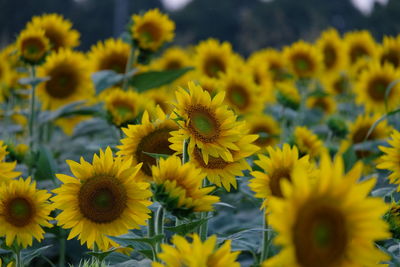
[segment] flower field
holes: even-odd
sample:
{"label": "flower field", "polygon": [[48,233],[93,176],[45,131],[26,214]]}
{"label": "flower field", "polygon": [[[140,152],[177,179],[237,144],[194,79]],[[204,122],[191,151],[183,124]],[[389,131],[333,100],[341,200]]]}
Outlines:
{"label": "flower field", "polygon": [[57,14],[45,14],[33,17],[11,43],[0,52],[0,266],[87,266],[222,267],[233,266],[294,267],[400,266],[400,209],[398,189],[400,182],[400,100],[400,36],[386,36],[381,40],[375,40],[369,31],[363,30],[341,34],[334,28],[326,29],[313,43],[300,40],[280,49],[266,48],[255,51],[246,58],[235,52],[230,43],[210,38],[185,48],[174,45],[175,23],[157,8],[138,14],[134,14],[121,37],[98,41],[89,51],[79,51],[80,34],[69,20]]}

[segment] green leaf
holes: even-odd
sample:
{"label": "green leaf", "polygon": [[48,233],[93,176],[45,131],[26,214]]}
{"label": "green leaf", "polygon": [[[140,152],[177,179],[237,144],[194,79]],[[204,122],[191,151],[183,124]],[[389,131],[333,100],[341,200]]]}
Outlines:
{"label": "green leaf", "polygon": [[400,109],[396,109],[396,110],[389,112],[376,120],[373,124],[368,131],[364,140],[367,140],[370,135],[371,135],[373,131],[379,123],[385,119],[398,113],[399,111],[400,113]]}
{"label": "green leaf", "polygon": [[28,249],[22,250],[21,255],[24,266],[29,266],[29,263],[35,258],[41,256],[42,253],[52,247],[52,245],[49,245],[35,249]]}
{"label": "green leaf", "polygon": [[396,188],[397,187],[383,187],[372,191],[371,194],[372,196],[377,197],[384,197],[390,195],[394,192],[395,192]]}
{"label": "green leaf", "polygon": [[185,236],[186,235],[193,232],[201,225],[208,221],[208,220],[213,217],[207,217],[209,218],[205,218],[195,221],[194,221],[187,223],[181,224],[177,226],[169,227],[165,227],[165,230],[170,231],[179,235]]}
{"label": "green leaf", "polygon": [[41,146],[39,149],[38,154],[38,158],[36,163],[37,169],[36,167],[35,178],[37,180],[45,180],[49,179],[53,180],[55,179],[56,167],[57,165],[51,152],[47,147]]}
{"label": "green leaf", "polygon": [[50,77],[36,77],[32,78],[20,78],[18,82],[22,85],[32,85],[30,86],[34,87],[43,82],[50,80]]}
{"label": "green leaf", "polygon": [[164,85],[169,84],[189,71],[193,70],[193,66],[175,70],[159,71],[151,71],[138,74],[132,77],[130,83],[134,87],[135,87],[137,91],[142,92],[150,89],[159,87]]}
{"label": "green leaf", "polygon": [[87,254],[95,257],[100,261],[102,261],[109,255],[116,250],[117,250],[117,248],[113,248],[109,250],[104,252],[96,252],[90,251],[92,252],[87,252]]}
{"label": "green leaf", "polygon": [[153,247],[158,243],[161,242],[164,237],[164,235],[158,235],[151,237],[141,237],[133,233],[131,233],[118,237],[110,237],[112,236],[108,237],[122,246],[135,248],[139,250],[142,249],[148,249],[148,247],[142,245],[138,247],[137,248],[138,243],[142,243],[147,244]]}
{"label": "green leaf", "polygon": [[151,265],[151,261],[147,259],[144,259],[140,261],[134,260],[132,259],[125,262],[113,265],[115,267],[150,267]]}
{"label": "green leaf", "polygon": [[345,171],[348,172],[354,165],[357,161],[357,157],[353,146],[350,146],[345,152],[343,155],[343,159],[345,167]]}
{"label": "green leaf", "polygon": [[172,155],[164,154],[154,153],[146,152],[142,151],[142,153],[154,158],[155,159],[157,160],[161,158],[165,159],[171,156]]}
{"label": "green leaf", "polygon": [[119,74],[112,70],[103,70],[92,74],[92,80],[94,84],[96,89],[96,93],[98,94],[102,91],[115,85],[123,81],[125,77],[130,77],[136,73],[137,71],[138,70],[134,69],[133,70],[126,74]]}

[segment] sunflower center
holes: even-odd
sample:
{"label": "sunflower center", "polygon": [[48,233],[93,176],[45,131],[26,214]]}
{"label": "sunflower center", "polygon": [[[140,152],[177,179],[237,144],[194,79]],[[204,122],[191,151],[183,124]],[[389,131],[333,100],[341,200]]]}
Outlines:
{"label": "sunflower center", "polygon": [[121,53],[114,53],[107,56],[102,59],[99,66],[100,70],[112,70],[118,73],[124,73],[128,59],[128,55]]}
{"label": "sunflower center", "polygon": [[50,28],[46,28],[45,31],[45,35],[51,43],[53,51],[54,50],[58,50],[59,48],[64,46],[64,35],[58,31],[54,29]]}
{"label": "sunflower center", "polygon": [[370,82],[368,85],[368,94],[376,101],[381,102],[385,100],[385,94],[387,89],[390,84],[391,81],[390,80],[385,78],[386,77],[377,77],[371,81]]}
{"label": "sunflower center", "polygon": [[269,70],[272,74],[274,82],[275,81],[281,81],[285,80],[285,77],[286,73],[282,65],[276,62],[274,62],[270,63],[270,65]]}
{"label": "sunflower center", "polygon": [[337,60],[337,55],[336,51],[333,46],[327,45],[326,45],[323,50],[324,58],[324,64],[327,70],[331,69],[334,66]]}
{"label": "sunflower center", "polygon": [[61,99],[67,98],[75,92],[79,84],[79,79],[78,74],[76,70],[74,70],[74,66],[69,65],[65,64],[61,65],[50,71],[49,76],[52,78],[46,83],[45,87],[46,91],[51,97]]}
{"label": "sunflower center", "polygon": [[364,46],[359,45],[355,45],[350,51],[350,57],[351,63],[355,63],[358,59],[369,55],[368,51],[366,50]]}
{"label": "sunflower center", "polygon": [[264,125],[260,125],[253,128],[251,131],[252,134],[258,134],[259,136],[255,142],[254,143],[259,146],[264,146],[271,145],[271,144],[273,140],[272,132],[270,128]]}
{"label": "sunflower center", "polygon": [[225,63],[224,62],[220,57],[214,56],[215,57],[210,57],[206,59],[204,66],[204,70],[207,76],[210,77],[214,78],[218,77],[219,72],[223,72],[224,73],[226,69]]}
{"label": "sunflower center", "polygon": [[333,84],[333,89],[334,89],[336,93],[340,94],[345,92],[347,87],[347,81],[344,77],[340,77],[340,78],[336,80]]}
{"label": "sunflower center", "polygon": [[381,60],[382,65],[386,62],[387,62],[391,63],[396,69],[400,64],[400,62],[399,53],[393,50],[390,50],[388,51],[382,55]]}
{"label": "sunflower center", "polygon": [[247,107],[250,103],[250,97],[248,93],[245,88],[240,85],[236,85],[234,84],[230,86],[229,87],[227,96],[230,102],[240,109],[243,109]]}
{"label": "sunflower center", "polygon": [[194,158],[199,164],[202,168],[209,169],[224,169],[229,163],[225,161],[221,158],[217,158],[210,156],[209,157],[208,164],[205,164],[200,149],[196,147],[194,150],[193,154]]}
{"label": "sunflower center", "polygon": [[119,115],[124,118],[130,115],[134,114],[134,106],[133,108],[132,104],[128,103],[121,99],[120,100],[116,100],[113,102],[113,106]]}
{"label": "sunflower center", "polygon": [[142,138],[138,145],[135,155],[138,162],[143,162],[141,170],[148,176],[152,176],[151,167],[152,166],[157,164],[156,159],[142,152],[153,153],[171,155],[175,152],[168,147],[172,144],[167,140],[171,137],[170,132],[175,129],[169,128],[162,128],[154,131],[150,133],[146,136]]}
{"label": "sunflower center", "polygon": [[212,142],[216,140],[219,136],[220,130],[220,125],[215,116],[209,109],[203,106],[191,106],[188,111],[189,123],[189,128],[192,133],[197,137],[204,142]]}
{"label": "sunflower center", "polygon": [[46,51],[45,50],[45,46],[41,39],[35,38],[27,38],[22,44],[22,53],[25,58],[29,60],[37,60],[42,58]]}
{"label": "sunflower center", "polygon": [[340,210],[331,204],[327,204],[320,200],[314,200],[305,203],[300,209],[295,223],[293,227],[293,240],[295,247],[296,257],[301,266],[307,267],[332,266],[338,266],[338,264],[344,256],[348,241],[348,237],[345,218]]}
{"label": "sunflower center", "polygon": [[170,60],[166,63],[165,68],[167,70],[174,70],[182,68],[182,62],[181,62],[178,60]]}
{"label": "sunflower center", "polygon": [[318,108],[325,112],[328,112],[329,110],[329,105],[326,99],[324,98],[317,98],[313,103],[313,107],[316,108]]}
{"label": "sunflower center", "polygon": [[294,56],[294,66],[296,71],[301,73],[302,72],[306,72],[311,70],[312,66],[312,64],[310,60],[307,56],[302,54],[299,54]]}
{"label": "sunflower center", "polygon": [[271,192],[273,196],[282,198],[283,196],[280,182],[281,182],[282,179],[286,179],[290,181],[291,181],[291,168],[287,167],[281,167],[271,172],[269,185]]}
{"label": "sunflower center", "polygon": [[22,197],[17,197],[6,202],[5,207],[5,217],[6,221],[13,225],[17,227],[23,227],[29,224],[32,220],[34,216],[35,211],[34,207],[31,203],[31,202],[26,199]]}
{"label": "sunflower center", "polygon": [[84,182],[82,185],[78,195],[79,205],[80,210],[84,217],[95,223],[109,223],[119,218],[125,209],[127,204],[127,194],[126,190],[119,180],[113,177],[105,176],[100,176],[91,178]]}
{"label": "sunflower center", "polygon": [[156,24],[151,22],[147,22],[142,25],[141,26],[138,30],[140,37],[140,39],[144,42],[148,44],[159,41],[160,37],[161,37],[161,33],[160,29]]}

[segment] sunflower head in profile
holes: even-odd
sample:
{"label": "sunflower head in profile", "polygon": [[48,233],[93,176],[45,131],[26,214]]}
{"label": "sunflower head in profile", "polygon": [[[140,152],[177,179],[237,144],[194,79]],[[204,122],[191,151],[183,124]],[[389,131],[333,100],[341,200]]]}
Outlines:
{"label": "sunflower head in profile", "polygon": [[190,66],[191,63],[189,53],[184,49],[180,47],[176,46],[169,48],[165,50],[160,58],[156,60],[152,63],[152,67],[157,70],[175,70]]}
{"label": "sunflower head in profile", "polygon": [[219,247],[217,245],[217,236],[215,235],[211,236],[203,242],[197,234],[190,235],[191,243],[184,237],[175,234],[172,238],[172,242],[173,246],[166,244],[161,245],[162,252],[157,255],[157,256],[163,263],[155,262],[152,263],[152,267],[174,267],[197,266],[220,267],[240,267],[240,263],[236,261],[240,252],[231,252],[231,240],[224,241],[224,244]]}
{"label": "sunflower head in profile", "polygon": [[249,73],[245,71],[241,72],[237,72],[232,70],[233,71],[228,71],[225,75],[221,75],[220,84],[220,90],[225,92],[225,104],[232,108],[236,113],[241,115],[253,113],[261,113],[263,109],[263,103],[264,97],[260,87],[256,85]]}
{"label": "sunflower head in profile", "polygon": [[283,55],[287,63],[289,69],[291,73],[300,78],[309,78],[317,76],[323,68],[323,63],[322,56],[320,52],[316,47],[309,43],[303,41],[299,41],[289,46],[284,48]]}
{"label": "sunflower head in profile", "polygon": [[18,180],[13,180],[6,184],[0,184],[0,236],[5,236],[6,245],[10,247],[14,242],[21,247],[24,248],[32,245],[33,238],[40,241],[44,238],[42,226],[47,227],[53,227],[49,222],[51,219],[49,215],[52,210],[51,205],[48,201],[48,199],[51,195],[45,190],[36,190],[36,182],[31,182],[31,177],[24,180],[21,178]]}
{"label": "sunflower head in profile", "polygon": [[144,96],[143,97],[148,99],[153,105],[153,109],[154,111],[157,106],[166,114],[170,114],[171,113],[173,109],[173,105],[171,103],[173,102],[174,98],[174,97],[167,88],[163,87],[161,88],[160,88],[149,90],[140,95]]}
{"label": "sunflower head in profile", "polygon": [[[385,169],[391,171],[391,173],[389,176],[390,183],[400,185],[400,133],[394,129],[390,137],[392,138],[388,140],[390,147],[379,146],[379,148],[384,154],[379,158],[378,163],[376,167],[379,169]],[[400,187],[398,187],[396,191],[400,191]]]}
{"label": "sunflower head in profile", "polygon": [[120,39],[116,39],[110,38],[103,42],[99,41],[96,45],[92,46],[91,50],[88,55],[89,60],[92,66],[91,68],[93,72],[104,70],[112,70],[118,73],[125,73],[125,71],[131,49],[129,44],[126,43]]}
{"label": "sunflower head in profile", "polygon": [[141,49],[155,51],[159,49],[164,43],[171,41],[174,37],[175,23],[169,19],[168,15],[162,13],[157,9],[153,9],[148,11],[142,16],[138,15],[132,15],[133,26],[131,28],[132,38],[136,41],[138,45]]}
{"label": "sunflower head in profile", "polygon": [[194,60],[196,68],[200,74],[200,75],[204,75],[210,78],[219,78],[221,74],[226,73],[228,69],[232,67],[234,60],[233,52],[230,43],[226,42],[221,43],[215,39],[209,39],[199,43],[195,48]]}
{"label": "sunflower head in profile", "polygon": [[321,54],[322,54],[323,60],[324,71],[329,72],[334,72],[339,71],[345,67],[346,60],[345,55],[343,52],[343,42],[337,30],[332,28],[323,32],[317,42],[317,47]]}
{"label": "sunflower head in profile", "polygon": [[283,248],[280,253],[264,262],[263,267],[304,266],[327,266],[331,267],[358,266],[380,266],[381,261],[389,260],[389,257],[376,247],[375,241],[390,238],[388,227],[382,218],[388,208],[382,199],[368,196],[376,182],[375,178],[358,182],[362,172],[362,163],[356,164],[352,170],[345,174],[343,160],[338,156],[333,163],[325,153],[321,160],[318,178],[314,181],[310,180],[308,172],[298,167],[293,173],[291,183],[282,180],[283,198],[272,197],[270,201],[271,212],[269,219],[272,228],[279,233],[274,242]]}
{"label": "sunflower head in profile", "polygon": [[378,57],[381,64],[383,65],[386,63],[390,64],[395,68],[396,68],[400,67],[400,36],[394,37],[388,36],[384,36],[383,42],[381,47],[380,48]]}
{"label": "sunflower head in profile", "polygon": [[31,21],[27,25],[27,29],[40,29],[44,30],[46,36],[50,42],[51,49],[56,51],[62,48],[72,48],[77,47],[80,43],[79,39],[80,35],[78,31],[72,29],[72,23],[68,20],[64,19],[61,15],[53,13],[54,14],[45,14],[41,16],[37,16],[33,17]]}
{"label": "sunflower head in profile", "polygon": [[182,164],[181,159],[176,156],[171,156],[166,159],[160,159],[158,165],[152,167],[153,182],[152,187],[154,194],[154,199],[160,203],[165,209],[175,216],[182,219],[193,216],[193,212],[213,211],[213,204],[219,201],[219,197],[211,195],[209,194],[214,190],[214,186],[202,188],[202,180],[205,179],[205,175],[191,163]]}
{"label": "sunflower head in profile", "polygon": [[132,166],[131,160],[123,160],[119,157],[114,158],[111,150],[108,146],[104,153],[101,149],[99,155],[95,154],[92,164],[81,158],[80,163],[72,161],[67,161],[73,176],[58,174],[57,178],[64,184],[52,191],[57,195],[51,199],[54,203],[54,207],[60,209],[61,213],[56,217],[59,225],[66,229],[71,229],[68,240],[78,236],[82,245],[86,243],[88,248],[92,249],[96,243],[99,249],[104,251],[117,244],[107,237],[126,234],[129,229],[139,229],[141,225],[145,225],[150,213],[148,206],[152,204],[149,199],[152,195],[149,184],[137,181],[137,173],[142,165]]}
{"label": "sunflower head in profile", "polygon": [[306,106],[311,109],[317,109],[321,111],[325,114],[331,114],[335,112],[336,110],[336,103],[332,96],[323,92],[322,91],[320,96],[319,94],[313,96],[309,96],[306,102]]}
{"label": "sunflower head in profile", "polygon": [[400,71],[389,64],[382,65],[377,62],[370,64],[369,69],[363,72],[355,85],[356,99],[356,103],[363,105],[368,112],[372,112],[383,113],[397,108],[400,100],[400,86],[398,82],[400,75]]}
{"label": "sunflower head in profile", "polygon": [[314,159],[319,157],[325,150],[323,143],[319,138],[319,137],[306,127],[302,127],[298,126],[294,130],[293,136],[292,136],[294,144],[297,146],[301,155],[309,155],[311,159]]}
{"label": "sunflower head in profile", "polygon": [[15,169],[17,162],[5,162],[6,156],[9,152],[7,150],[7,145],[5,145],[3,140],[0,140],[0,186],[4,183],[8,183],[11,179],[15,178],[21,174],[20,172],[16,172]]}
{"label": "sunflower head in profile", "polygon": [[125,91],[119,88],[113,90],[106,96],[104,100],[106,109],[110,116],[113,124],[119,127],[126,124],[131,122],[137,117],[139,113],[142,109],[143,103],[139,103],[141,98],[139,94],[133,91]]}
{"label": "sunflower head in profile", "polygon": [[349,93],[350,91],[351,86],[351,82],[349,78],[346,74],[337,72],[333,72],[322,75],[320,78],[320,81],[324,89],[331,94],[335,95],[339,95]]}
{"label": "sunflower head in profile", "polygon": [[280,139],[281,131],[279,124],[273,117],[267,114],[255,114],[250,116],[245,117],[245,120],[248,126],[249,132],[251,134],[257,134],[259,137],[254,142],[254,144],[260,147],[262,152],[267,152],[266,147],[273,146],[278,144]]}
{"label": "sunflower head in profile", "polygon": [[171,137],[170,133],[178,128],[175,122],[167,117],[163,111],[159,108],[157,108],[155,118],[151,118],[147,111],[144,112],[141,123],[136,125],[128,125],[127,128],[121,128],[125,134],[127,136],[121,140],[122,145],[118,146],[118,150],[117,154],[127,158],[131,158],[134,165],[141,163],[143,164],[137,175],[141,179],[151,181],[152,177],[151,167],[157,163],[155,158],[145,153],[153,153],[167,155],[171,155],[175,152],[170,147],[171,143],[168,139]]}
{"label": "sunflower head in profile", "polygon": [[39,28],[30,28],[32,29],[27,29],[21,32],[16,41],[19,55],[23,61],[27,62],[31,64],[35,64],[39,63],[43,61],[50,48],[50,43],[48,39],[45,35],[44,30]]}
{"label": "sunflower head in profile", "polygon": [[296,110],[298,109],[300,105],[301,97],[298,89],[295,83],[287,81],[287,82],[276,83],[276,98],[278,103],[287,108],[292,108],[290,109]]}
{"label": "sunflower head in profile", "polygon": [[309,161],[309,156],[307,155],[300,158],[298,149],[295,146],[291,147],[287,144],[283,144],[283,149],[268,147],[267,150],[269,155],[258,154],[259,160],[255,160],[255,164],[260,167],[263,171],[254,171],[250,173],[254,178],[250,180],[249,186],[255,193],[255,197],[265,199],[261,208],[265,208],[268,206],[269,198],[272,196],[279,198],[283,198],[283,190],[281,186],[283,180],[292,181],[293,172],[298,165],[303,166],[311,175],[315,172],[314,167]]}
{"label": "sunflower head in profile", "polygon": [[240,123],[236,121],[236,117],[232,111],[228,109],[226,105],[223,105],[224,97],[224,93],[219,93],[212,98],[208,92],[192,82],[188,83],[188,91],[182,88],[179,89],[175,92],[177,101],[174,112],[177,117],[176,119],[179,124],[180,129],[171,133],[172,137],[169,139],[172,143],[171,148],[176,151],[179,151],[179,147],[185,139],[189,139],[189,144],[188,149],[191,154],[194,150],[196,145],[200,149],[205,163],[208,163],[209,156],[220,157],[227,161],[233,161],[231,150],[235,151],[239,149],[235,144],[236,141],[240,140],[241,134],[238,127]]}
{"label": "sunflower head in profile", "polygon": [[60,49],[59,51],[51,54],[46,58],[46,62],[38,68],[38,77],[50,77],[48,81],[41,83],[38,87],[38,96],[42,102],[44,109],[55,109],[68,103],[80,100],[87,100],[94,95],[94,87],[90,75],[87,59],[82,53],[70,50]]}
{"label": "sunflower head in profile", "polygon": [[359,59],[364,58],[372,58],[370,59],[376,58],[376,54],[378,50],[374,39],[369,31],[364,30],[362,31],[354,31],[346,33],[344,37],[344,41],[346,54],[347,62],[350,66],[354,65]]}

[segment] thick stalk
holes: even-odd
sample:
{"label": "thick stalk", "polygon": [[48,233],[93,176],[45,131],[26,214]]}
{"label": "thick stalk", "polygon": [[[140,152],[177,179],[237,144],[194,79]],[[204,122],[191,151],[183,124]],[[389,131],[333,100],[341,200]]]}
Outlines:
{"label": "thick stalk", "polygon": [[262,248],[260,262],[260,264],[265,260],[267,259],[269,250],[269,237],[268,220],[266,212],[264,215],[263,213],[263,231]]}
{"label": "thick stalk", "polygon": [[[207,239],[208,235],[208,221],[205,221],[204,223],[200,225],[199,230],[199,234],[200,238],[203,242]],[[204,178],[202,186],[203,188],[208,186],[209,184],[207,178]],[[201,219],[203,219],[207,218],[208,214],[208,212],[202,212],[200,216]]]}
{"label": "thick stalk", "polygon": [[19,248],[14,251],[15,261],[15,266],[18,267],[22,267],[24,266],[21,255],[21,249]]}
{"label": "thick stalk", "polygon": [[[160,206],[157,211],[156,220],[156,235],[162,235],[164,232],[164,208],[161,206]],[[156,252],[159,253],[161,252],[161,246],[162,240],[159,242],[157,242],[156,247]]]}
{"label": "thick stalk", "polygon": [[125,91],[128,89],[128,83],[129,79],[127,75],[131,70],[135,60],[136,55],[136,51],[134,47],[132,47],[130,51],[127,64],[125,70],[125,76],[124,76],[122,89]]}
{"label": "thick stalk", "polygon": [[64,267],[65,265],[65,260],[66,244],[66,240],[65,231],[66,230],[62,229],[60,231],[60,240],[59,247],[60,245],[59,254],[59,261],[58,265],[61,267]]}

